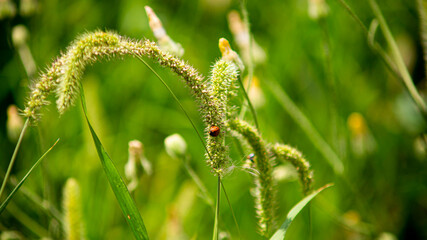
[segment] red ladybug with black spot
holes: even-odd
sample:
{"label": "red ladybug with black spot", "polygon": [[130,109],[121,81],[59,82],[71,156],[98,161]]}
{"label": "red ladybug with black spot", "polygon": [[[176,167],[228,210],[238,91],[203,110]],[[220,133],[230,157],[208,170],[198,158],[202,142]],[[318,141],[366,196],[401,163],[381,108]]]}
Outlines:
{"label": "red ladybug with black spot", "polygon": [[217,126],[216,125],[212,125],[210,128],[209,135],[213,137],[215,137],[219,135],[220,133],[220,128]]}

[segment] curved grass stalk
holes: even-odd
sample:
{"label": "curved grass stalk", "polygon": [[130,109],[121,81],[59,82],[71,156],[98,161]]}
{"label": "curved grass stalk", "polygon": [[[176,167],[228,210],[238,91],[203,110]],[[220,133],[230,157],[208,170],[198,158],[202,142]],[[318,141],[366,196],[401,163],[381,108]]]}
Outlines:
{"label": "curved grass stalk", "polygon": [[[148,40],[140,41],[126,38],[112,32],[108,32],[96,31],[98,32],[84,34],[75,41],[68,48],[66,53],[62,54],[42,76],[33,88],[28,102],[24,111],[24,115],[32,120],[36,120],[41,107],[48,104],[46,100],[47,96],[55,89],[57,94],[57,106],[60,113],[63,113],[67,108],[71,106],[80,88],[80,81],[87,65],[92,64],[102,59],[107,59],[118,56],[136,56],[141,60],[142,55],[156,61],[162,66],[169,68],[181,77],[190,89],[193,95],[200,106],[200,112],[207,128],[222,123],[224,119],[221,113],[221,102],[211,100],[216,97],[211,91],[210,86],[199,72],[191,66],[187,64],[182,60],[168,53],[161,51],[158,46]],[[209,141],[209,136],[207,137],[208,142],[206,147],[209,157],[214,162],[221,162],[226,151],[226,147],[216,148],[214,143]],[[223,174],[224,170],[219,164],[212,165],[214,174]],[[214,153],[210,149],[214,149]]]}
{"label": "curved grass stalk", "polygon": [[373,41],[373,39],[371,36],[371,31],[367,28],[356,14],[347,3],[343,0],[338,0],[340,3],[361,28],[367,38],[369,47],[374,51],[374,53],[378,54],[380,58],[385,64],[386,66],[396,77],[401,79],[401,77],[393,61],[377,42]]}
{"label": "curved grass stalk", "polygon": [[389,46],[392,54],[392,59],[388,55],[377,42],[373,42],[370,40],[370,32],[360,19],[351,8],[344,0],[338,0],[341,4],[347,11],[350,15],[358,24],[362,29],[364,33],[368,40],[369,45],[375,53],[377,53],[387,66],[402,82],[424,118],[427,122],[427,108],[426,104],[423,99],[419,94],[407,69],[404,63],[396,43],[386,22],[377,4],[374,0],[368,0],[375,15],[384,34],[385,39]]}
{"label": "curved grass stalk", "polygon": [[375,0],[369,0],[372,9],[378,20],[380,28],[382,29],[385,38],[390,48],[393,59],[402,78],[404,84],[410,95],[416,104],[426,121],[427,119],[427,108],[426,104],[423,99],[419,94],[415,86],[407,68],[404,62],[398,47],[384,18],[380,9]]}
{"label": "curved grass stalk", "polygon": [[291,147],[287,145],[280,144],[276,144],[275,146],[271,148],[272,153],[279,159],[283,161],[288,161],[295,167],[298,172],[300,179],[300,181],[303,187],[303,191],[304,195],[309,194],[312,189],[313,172],[310,168],[310,164],[302,155],[302,153]]}
{"label": "curved grass stalk", "polygon": [[141,41],[128,39],[112,32],[107,32],[97,31],[97,32],[85,34],[77,39],[68,49],[66,53],[61,55],[52,65],[40,78],[33,88],[28,102],[24,111],[24,115],[36,120],[38,110],[43,106],[48,104],[46,98],[55,88],[58,96],[58,110],[62,113],[72,104],[78,93],[79,87],[79,82],[87,65],[92,64],[102,59],[108,59],[113,57],[129,55],[132,56],[145,56],[157,61],[162,66],[169,68],[183,78],[186,84],[190,87],[191,91],[201,106],[201,111],[205,121],[209,125],[212,121],[212,117],[216,112],[216,105],[210,101],[210,96],[203,76],[192,67],[180,59],[162,51],[153,43],[148,40]]}

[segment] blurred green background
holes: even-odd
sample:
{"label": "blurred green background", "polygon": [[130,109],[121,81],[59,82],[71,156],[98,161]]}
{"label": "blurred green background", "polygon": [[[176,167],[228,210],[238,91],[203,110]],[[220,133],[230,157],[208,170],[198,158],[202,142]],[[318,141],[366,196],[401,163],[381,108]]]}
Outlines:
{"label": "blurred green background", "polygon": [[[336,184],[316,198],[311,206],[311,222],[306,208],[290,227],[287,239],[308,239],[311,231],[313,239],[410,239],[427,239],[427,187],[426,146],[422,140],[426,125],[403,86],[388,70],[379,57],[371,51],[360,28],[336,0],[327,1],[330,10],[325,22],[330,41],[331,64],[335,83],[328,82],[325,69],[325,32],[319,23],[309,18],[307,0],[276,0],[272,1],[248,1],[247,5],[253,36],[267,54],[266,62],[256,67],[255,74],[265,98],[265,104],[257,109],[262,136],[269,141],[289,144],[301,150],[313,166],[315,189],[331,182]],[[192,127],[170,94],[153,73],[137,60],[125,58],[95,64],[87,68],[83,82],[90,118],[101,140],[123,177],[128,155],[128,142],[137,138],[144,144],[145,155],[153,167],[153,174],[142,178],[134,196],[151,239],[211,239],[214,220],[214,212],[200,197],[200,193],[180,162],[166,155],[163,141],[170,134],[179,133],[186,139],[192,167],[205,184],[212,196],[216,196],[216,180],[205,163],[204,149]],[[44,70],[78,35],[88,31],[109,30],[134,38],[153,38],[143,6],[148,5],[157,13],[169,35],[185,48],[184,59],[208,76],[211,64],[220,58],[218,39],[225,36],[237,50],[227,23],[227,12],[240,9],[240,2],[228,0],[174,1],[111,0],[39,1],[13,1],[16,12],[0,20],[0,173],[4,174],[16,142],[6,134],[7,109],[12,103],[22,110],[33,79],[28,77],[17,49],[12,43],[12,29],[19,24],[25,25],[29,32],[28,46],[37,65],[37,72]],[[68,177],[77,178],[81,188],[84,225],[87,239],[129,239],[133,238],[102,169],[78,100],[74,107],[59,117],[54,103],[44,109],[39,123],[28,131],[12,173],[19,180],[45,150],[59,137],[59,143],[24,185],[25,189],[61,210],[62,188]],[[392,0],[379,3],[419,91],[425,94],[427,90],[416,0]],[[19,193],[0,217],[0,232],[15,230],[25,239],[48,237],[55,239],[62,237],[61,226],[49,213],[35,204],[25,194]],[[234,170],[223,180],[241,230],[241,239],[258,239],[253,199],[250,190],[253,186],[252,177],[240,167],[245,157],[230,144]],[[277,81],[342,159],[345,167],[344,176],[337,176],[307,136],[273,96],[264,81]],[[181,101],[201,132],[204,128],[193,99],[182,82],[168,70],[148,61],[167,82]],[[284,220],[287,212],[303,197],[297,179],[290,177],[278,182],[278,206],[279,226]],[[221,204],[221,230],[237,240],[238,236],[229,207],[223,197]],[[366,1],[348,1],[367,27],[374,16]],[[384,40],[379,29],[376,38],[384,46]],[[35,3],[34,9],[24,9],[30,3]],[[8,184],[7,193],[13,188]]]}

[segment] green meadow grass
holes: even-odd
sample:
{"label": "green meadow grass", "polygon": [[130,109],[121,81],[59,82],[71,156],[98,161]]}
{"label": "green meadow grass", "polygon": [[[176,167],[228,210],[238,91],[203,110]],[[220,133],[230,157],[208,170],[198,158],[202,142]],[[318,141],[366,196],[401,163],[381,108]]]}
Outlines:
{"label": "green meadow grass", "polygon": [[[65,239],[63,215],[63,189],[68,178],[74,178],[79,183],[81,204],[81,220],[85,239],[259,239],[295,239],[427,239],[427,178],[426,165],[427,153],[425,101],[426,88],[425,41],[425,0],[374,1],[356,1],[328,0],[328,14],[318,21],[309,17],[309,1],[247,1],[243,3],[254,39],[266,53],[266,60],[260,63],[252,60],[241,74],[240,91],[232,103],[244,110],[237,114],[252,125],[269,149],[274,143],[288,144],[301,152],[313,171],[313,192],[305,197],[297,171],[280,157],[273,163],[276,197],[274,212],[278,219],[265,238],[259,234],[254,195],[254,171],[245,167],[252,151],[247,143],[229,135],[225,137],[229,152],[231,170],[219,179],[206,164],[206,147],[200,140],[208,135],[198,104],[178,76],[150,59],[142,57],[152,70],[136,58],[121,57],[88,65],[83,75],[84,102],[78,96],[74,105],[61,115],[57,113],[54,93],[47,99],[51,104],[41,109],[38,124],[30,123],[15,155],[19,129],[13,130],[8,123],[7,109],[12,104],[24,110],[30,92],[29,88],[44,70],[79,36],[88,32],[110,30],[133,39],[148,39],[155,41],[144,8],[147,4],[156,12],[169,36],[185,49],[183,59],[205,76],[210,76],[213,64],[222,58],[217,42],[221,37],[227,38],[233,49],[243,56],[228,26],[227,15],[232,10],[242,11],[241,2],[228,0],[214,1],[55,1],[37,1],[34,9],[25,1],[12,1],[17,9],[9,15],[0,11],[0,111],[0,175],[3,183],[12,155],[16,156],[0,199],[0,239],[15,233],[22,239]],[[142,172],[136,190],[128,192],[125,166],[128,160],[128,142],[137,139],[143,143],[143,154],[152,166],[152,173]],[[256,121],[242,89],[247,75],[259,84],[255,87],[264,95],[264,102],[259,108],[253,98],[251,102],[256,112]],[[173,158],[165,150],[164,139],[178,132],[187,144],[185,155]],[[13,29],[22,24],[28,31],[28,38],[18,44],[12,35]],[[335,185],[320,193],[329,182]],[[34,61],[36,72],[28,61]]]}

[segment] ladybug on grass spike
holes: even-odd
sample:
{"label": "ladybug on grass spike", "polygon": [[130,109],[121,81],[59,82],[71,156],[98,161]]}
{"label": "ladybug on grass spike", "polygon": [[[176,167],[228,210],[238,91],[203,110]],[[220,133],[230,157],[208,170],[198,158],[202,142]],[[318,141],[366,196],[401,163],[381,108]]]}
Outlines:
{"label": "ladybug on grass spike", "polygon": [[214,137],[218,136],[220,132],[220,128],[218,126],[212,125],[210,128],[209,135],[213,137]]}

